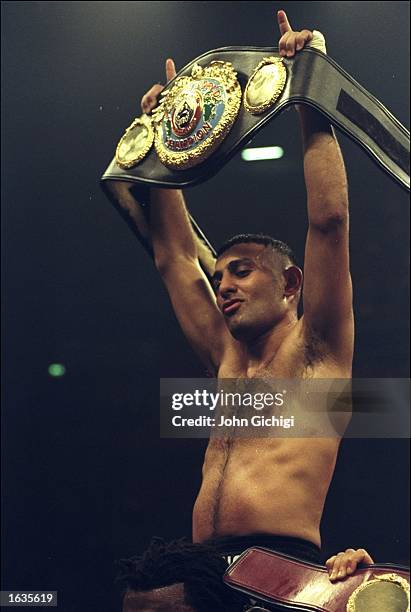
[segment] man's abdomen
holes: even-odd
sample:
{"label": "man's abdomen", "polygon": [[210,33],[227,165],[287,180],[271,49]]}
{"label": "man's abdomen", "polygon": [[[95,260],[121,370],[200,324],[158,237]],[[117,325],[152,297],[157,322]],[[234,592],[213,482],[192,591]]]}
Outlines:
{"label": "man's abdomen", "polygon": [[254,533],[263,533],[298,537],[320,545],[319,527],[325,499],[334,469],[339,440],[331,439],[261,439],[251,440],[211,441],[207,450],[203,470],[203,482],[193,510],[193,540],[199,542],[214,537],[228,535],[244,535]]}

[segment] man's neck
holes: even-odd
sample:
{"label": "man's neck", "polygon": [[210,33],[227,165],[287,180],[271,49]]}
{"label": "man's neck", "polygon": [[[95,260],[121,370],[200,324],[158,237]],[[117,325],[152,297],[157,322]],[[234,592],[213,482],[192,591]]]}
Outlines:
{"label": "man's neck", "polygon": [[257,368],[263,364],[269,362],[275,355],[284,340],[294,328],[298,322],[297,314],[292,313],[287,313],[287,315],[282,319],[272,328],[249,341],[243,343],[244,348],[247,356],[248,366],[251,369]]}

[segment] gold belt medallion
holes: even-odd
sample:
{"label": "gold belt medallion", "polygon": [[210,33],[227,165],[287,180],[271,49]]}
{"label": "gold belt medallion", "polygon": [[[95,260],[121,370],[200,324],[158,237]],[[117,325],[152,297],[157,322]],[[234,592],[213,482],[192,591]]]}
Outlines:
{"label": "gold belt medallion", "polygon": [[410,612],[410,587],[408,581],[404,578],[394,573],[377,576],[357,587],[348,600],[346,608],[347,612],[386,612],[390,611],[401,612]]}
{"label": "gold belt medallion", "polygon": [[260,114],[273,107],[283,91],[287,80],[287,71],[281,58],[275,57],[265,57],[256,67],[248,80],[244,94],[244,106],[246,110],[252,114]]}
{"label": "gold belt medallion", "polygon": [[154,133],[150,119],[147,115],[143,115],[139,118],[136,118],[130,126],[129,126],[117,145],[115,157],[118,165],[125,169],[131,168],[145,158],[152,146],[154,139]]}
{"label": "gold belt medallion", "polygon": [[162,92],[160,105],[153,112],[153,121],[155,128],[154,145],[160,161],[167,167],[179,170],[190,168],[203,162],[215,151],[229,132],[237,116],[241,103],[241,88],[237,80],[237,75],[230,62],[214,61],[205,68],[195,63],[190,76],[177,77],[171,89]]}

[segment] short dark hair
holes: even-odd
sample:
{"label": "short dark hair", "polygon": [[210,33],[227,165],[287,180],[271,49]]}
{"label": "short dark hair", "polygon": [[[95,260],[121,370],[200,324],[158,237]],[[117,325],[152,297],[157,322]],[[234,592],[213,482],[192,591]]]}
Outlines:
{"label": "short dark hair", "polygon": [[227,563],[218,551],[211,546],[204,544],[193,544],[184,538],[166,543],[162,538],[153,537],[147,550],[140,555],[127,559],[123,559],[118,562],[119,570],[117,581],[123,584],[123,594],[128,590],[147,591],[183,582],[186,603],[191,606],[198,612],[240,612],[247,601],[244,596],[224,584],[222,577],[227,567]]}
{"label": "short dark hair", "polygon": [[281,255],[289,259],[293,265],[298,265],[296,258],[293,251],[287,244],[268,235],[260,233],[254,234],[247,233],[245,234],[239,234],[234,236],[225,242],[217,251],[217,258],[232,247],[238,244],[249,243],[254,243],[269,246],[275,251]]}

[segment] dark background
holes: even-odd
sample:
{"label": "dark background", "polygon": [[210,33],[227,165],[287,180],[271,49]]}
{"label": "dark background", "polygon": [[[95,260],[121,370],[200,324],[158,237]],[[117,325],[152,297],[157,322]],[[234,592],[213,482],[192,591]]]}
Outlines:
{"label": "dark background", "polygon": [[[119,609],[118,594],[113,584],[114,560],[141,551],[154,533],[169,538],[190,534],[192,504],[199,486],[204,441],[159,440],[159,377],[202,377],[203,371],[180,332],[163,287],[147,255],[100,191],[99,178],[113,155],[117,140],[139,111],[139,99],[151,83],[164,80],[163,61],[170,55],[180,67],[209,49],[232,45],[277,45],[276,9],[285,8],[294,28],[316,28],[326,33],[328,53],[408,127],[409,2],[246,2],[2,2],[3,60],[3,289],[5,293],[3,348],[3,589],[58,589],[62,611]],[[408,195],[373,163],[360,148],[341,136],[350,184],[351,216],[351,250],[357,329],[354,375],[368,377],[405,377],[409,376],[408,283],[409,215]],[[294,110],[276,119],[255,138],[253,145],[282,145],[286,155],[279,161],[246,163],[238,156],[213,179],[186,192],[191,211],[214,245],[239,231],[266,231],[290,243],[302,259],[306,227],[305,194],[299,133]],[[345,440],[325,509],[322,532],[325,556],[350,546],[367,548],[378,561],[408,562],[408,442],[401,440]],[[48,375],[49,363],[65,363],[67,374],[55,380]]]}

